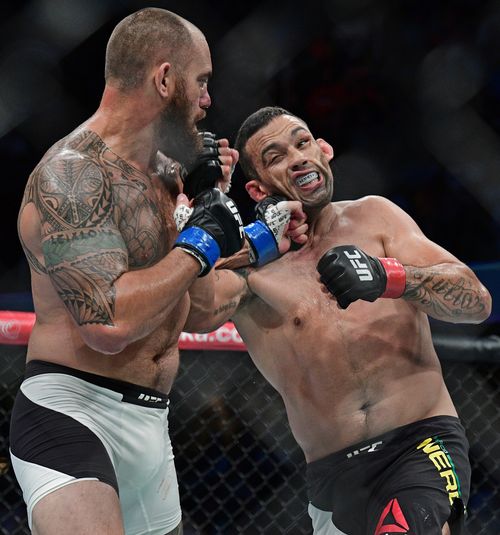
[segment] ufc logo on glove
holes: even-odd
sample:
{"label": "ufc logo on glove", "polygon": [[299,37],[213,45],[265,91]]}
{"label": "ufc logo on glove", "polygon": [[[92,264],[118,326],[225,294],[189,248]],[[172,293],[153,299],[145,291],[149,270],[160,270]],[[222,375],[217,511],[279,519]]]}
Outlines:
{"label": "ufc logo on glove", "polygon": [[350,261],[351,265],[354,267],[355,271],[358,276],[360,281],[372,281],[373,277],[368,268],[367,264],[360,261],[361,255],[356,249],[353,253],[349,253],[349,251],[344,250],[343,252]]}
{"label": "ufc logo on glove", "polygon": [[237,207],[231,199],[230,199],[225,202],[225,203],[227,207],[233,215],[238,223],[239,225],[240,235],[242,239],[244,235],[243,223]]}
{"label": "ufc logo on glove", "polygon": [[343,309],[347,308],[354,301],[361,300],[372,302],[380,297],[397,299],[404,293],[406,281],[406,273],[403,265],[394,258],[378,257],[370,256],[354,245],[342,245],[330,249],[321,257],[317,265],[317,269],[320,275],[320,280],[337,300],[338,305]]}

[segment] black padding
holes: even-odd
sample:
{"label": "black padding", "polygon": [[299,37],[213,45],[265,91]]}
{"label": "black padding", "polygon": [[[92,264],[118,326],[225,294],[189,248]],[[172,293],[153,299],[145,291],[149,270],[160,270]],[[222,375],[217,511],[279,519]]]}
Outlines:
{"label": "black padding", "polygon": [[16,398],[12,413],[10,431],[10,447],[13,454],[22,460],[40,465],[66,474],[78,478],[92,477],[109,484],[118,492],[118,485],[113,465],[109,456],[104,446],[98,437],[88,428],[76,420],[64,414],[44,407],[34,403],[19,390]]}

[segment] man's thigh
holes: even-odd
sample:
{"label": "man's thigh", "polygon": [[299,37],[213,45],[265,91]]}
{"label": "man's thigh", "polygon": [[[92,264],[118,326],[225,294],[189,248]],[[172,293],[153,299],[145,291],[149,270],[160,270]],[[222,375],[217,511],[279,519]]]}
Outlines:
{"label": "man's thigh", "polygon": [[375,535],[381,535],[394,532],[407,533],[414,535],[440,535],[451,533],[447,525],[451,517],[453,524],[452,535],[464,534],[464,508],[461,500],[457,499],[451,508],[447,495],[431,488],[421,488],[415,487],[396,492],[393,496],[382,503],[371,504],[369,508],[368,533]]}
{"label": "man's thigh", "polygon": [[33,526],[32,531],[33,535],[52,535],[56,534],[81,535],[99,534],[104,535],[123,535],[124,531],[120,506],[116,491],[108,484],[98,481],[81,481],[72,483],[52,492],[43,498],[33,508]]}

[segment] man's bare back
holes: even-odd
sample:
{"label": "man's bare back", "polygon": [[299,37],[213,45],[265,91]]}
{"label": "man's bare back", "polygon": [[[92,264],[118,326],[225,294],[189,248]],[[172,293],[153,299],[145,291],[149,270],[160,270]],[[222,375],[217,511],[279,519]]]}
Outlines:
{"label": "man's bare back", "polygon": [[[19,215],[19,231],[32,273],[32,290],[38,316],[30,340],[28,360],[40,359],[131,382],[168,392],[178,367],[177,343],[189,306],[189,297],[185,295],[156,329],[144,338],[128,346],[118,354],[104,355],[88,346],[80,337],[77,324],[87,323],[110,324],[114,313],[110,274],[143,269],[155,265],[171,248],[175,234],[173,216],[175,201],[165,185],[166,179],[157,174],[148,177],[113,153],[96,133],[84,127],[75,131],[49,150],[30,177]],[[73,258],[68,252],[75,243],[86,243]],[[48,267],[44,258],[44,251],[54,261]],[[67,198],[58,193],[62,190],[67,192]],[[175,184],[175,177],[167,177]],[[68,273],[73,268],[73,277]]]}

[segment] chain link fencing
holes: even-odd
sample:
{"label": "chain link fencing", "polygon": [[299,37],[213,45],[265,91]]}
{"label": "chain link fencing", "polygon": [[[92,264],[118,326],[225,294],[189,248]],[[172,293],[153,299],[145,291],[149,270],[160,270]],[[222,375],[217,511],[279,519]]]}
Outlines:
{"label": "chain link fencing", "polygon": [[[185,535],[243,534],[248,535],[311,534],[305,484],[305,460],[290,432],[281,398],[256,369],[247,353],[226,351],[182,351],[179,373],[171,393],[170,430],[175,453],[184,519]],[[471,535],[499,535],[500,526],[500,363],[456,362],[446,360],[442,362],[446,381],[468,434],[471,447],[472,481],[468,528]],[[24,369],[25,346],[0,346],[0,535],[28,534],[24,501],[8,461],[8,435],[10,414],[14,398],[21,382]]]}

